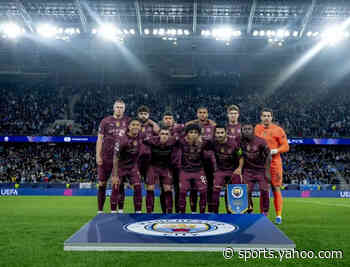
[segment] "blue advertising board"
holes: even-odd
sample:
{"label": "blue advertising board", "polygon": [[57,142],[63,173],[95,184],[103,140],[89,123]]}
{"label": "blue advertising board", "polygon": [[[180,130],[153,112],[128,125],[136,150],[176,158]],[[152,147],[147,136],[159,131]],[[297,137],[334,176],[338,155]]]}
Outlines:
{"label": "blue advertising board", "polygon": [[[0,142],[28,142],[41,143],[45,142],[52,143],[94,143],[98,140],[96,136],[0,136]],[[350,138],[337,138],[339,139],[333,138],[290,138],[287,142],[291,145],[350,145]]]}

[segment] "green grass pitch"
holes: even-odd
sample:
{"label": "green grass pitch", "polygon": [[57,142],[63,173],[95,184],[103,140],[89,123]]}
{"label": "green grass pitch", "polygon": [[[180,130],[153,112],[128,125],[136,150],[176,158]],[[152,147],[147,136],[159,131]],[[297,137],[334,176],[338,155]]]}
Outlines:
{"label": "green grass pitch", "polygon": [[[246,262],[236,256],[230,260],[225,260],[220,252],[81,252],[69,252],[63,250],[63,242],[74,233],[83,225],[96,215],[96,197],[0,197],[0,266],[22,267],[29,266],[37,267],[46,266],[54,267],[59,266],[156,266],[247,266],[336,266],[350,266],[350,199],[294,198],[285,198],[283,224],[279,227],[290,238],[295,242],[298,250],[313,250],[317,252],[321,250],[343,250],[343,259],[286,259],[281,262],[277,259],[251,259]],[[126,198],[126,212],[132,212],[132,198]],[[270,220],[272,220],[274,215],[273,206],[271,202]],[[105,207],[109,206],[109,199],[107,199]],[[159,206],[155,208],[159,212]],[[158,205],[158,198],[155,203]]]}

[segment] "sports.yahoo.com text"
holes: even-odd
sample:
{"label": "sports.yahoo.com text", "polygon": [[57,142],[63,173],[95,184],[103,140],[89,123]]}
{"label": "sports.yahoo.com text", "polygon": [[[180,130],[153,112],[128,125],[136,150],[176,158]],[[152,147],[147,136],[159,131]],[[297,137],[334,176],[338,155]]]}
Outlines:
{"label": "sports.yahoo.com text", "polygon": [[291,259],[343,259],[343,251],[339,250],[319,250],[321,251],[305,250],[288,249],[280,250],[275,250],[263,248],[259,249],[236,249],[229,247],[223,248],[223,257],[226,259],[232,259],[236,254],[239,259],[243,259],[245,261],[252,259],[278,259],[281,261]]}

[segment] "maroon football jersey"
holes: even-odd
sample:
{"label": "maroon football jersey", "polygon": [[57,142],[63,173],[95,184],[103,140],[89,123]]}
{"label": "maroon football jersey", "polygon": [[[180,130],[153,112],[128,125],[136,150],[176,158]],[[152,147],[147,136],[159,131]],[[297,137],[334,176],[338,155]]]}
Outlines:
{"label": "maroon football jersey", "polygon": [[209,120],[204,123],[200,123],[198,119],[198,125],[201,127],[202,131],[201,130],[201,135],[203,139],[209,141],[213,140],[215,128],[215,126],[210,123]]}
{"label": "maroon football jersey", "polygon": [[178,137],[182,137],[184,133],[184,124],[175,124],[170,128],[170,132],[172,136]]}
{"label": "maroon football jersey", "polygon": [[127,130],[130,118],[126,117],[125,116],[119,119],[117,119],[113,116],[108,116],[101,121],[98,132],[99,134],[103,135],[102,152],[102,159],[108,160],[112,160],[113,156],[113,152],[114,144],[116,138],[124,136]]}
{"label": "maroon football jersey", "polygon": [[143,141],[144,144],[150,147],[151,153],[151,165],[163,168],[170,168],[171,164],[172,158],[171,158],[173,150],[177,142],[175,137],[170,137],[166,143],[161,145],[160,141],[160,137],[158,136],[154,136]]}
{"label": "maroon football jersey", "polygon": [[254,136],[253,140],[249,141],[245,140],[246,139],[241,139],[241,144],[242,154],[244,158],[244,165],[243,169],[248,169],[252,171],[260,171],[265,169],[265,166],[266,160],[270,153],[270,151],[266,142],[264,139],[256,136]]}
{"label": "maroon football jersey", "polygon": [[237,168],[239,163],[239,159],[241,156],[241,152],[240,145],[235,138],[228,137],[226,142],[224,143],[219,143],[219,142],[215,140],[212,144],[212,148],[214,152],[217,164],[217,168],[222,171],[233,171]]}
{"label": "maroon football jersey", "polygon": [[179,147],[181,151],[181,169],[188,172],[197,172],[203,169],[203,161],[205,157],[205,150],[208,151],[210,150],[210,145],[208,141],[204,140],[195,144],[190,144],[184,139],[186,138],[181,138],[179,141]]}
{"label": "maroon football jersey", "polygon": [[147,138],[151,138],[155,134],[153,129],[153,125],[148,122],[144,123],[142,123],[141,126],[141,138],[145,139]]}
{"label": "maroon football jersey", "polygon": [[227,133],[227,135],[231,137],[236,138],[241,136],[241,124],[239,123],[234,125],[229,123],[228,123],[226,127]]}
{"label": "maroon football jersey", "polygon": [[138,164],[138,160],[139,156],[142,151],[142,147],[143,145],[140,136],[134,137],[132,137],[127,134],[121,137],[117,138],[116,138],[115,142],[114,149],[115,156],[119,158],[118,165],[118,169],[131,169]]}

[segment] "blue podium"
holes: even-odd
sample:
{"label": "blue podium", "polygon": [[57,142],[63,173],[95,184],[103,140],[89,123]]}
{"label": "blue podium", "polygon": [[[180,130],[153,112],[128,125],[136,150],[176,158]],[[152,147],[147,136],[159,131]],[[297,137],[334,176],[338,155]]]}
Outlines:
{"label": "blue podium", "polygon": [[244,214],[240,215],[228,214],[149,214],[102,214],[95,217],[72,236],[64,242],[64,250],[85,251],[221,251],[226,247],[230,247],[237,250],[242,249],[269,249],[278,250],[295,248],[295,244],[268,219],[264,216],[259,214]]}

